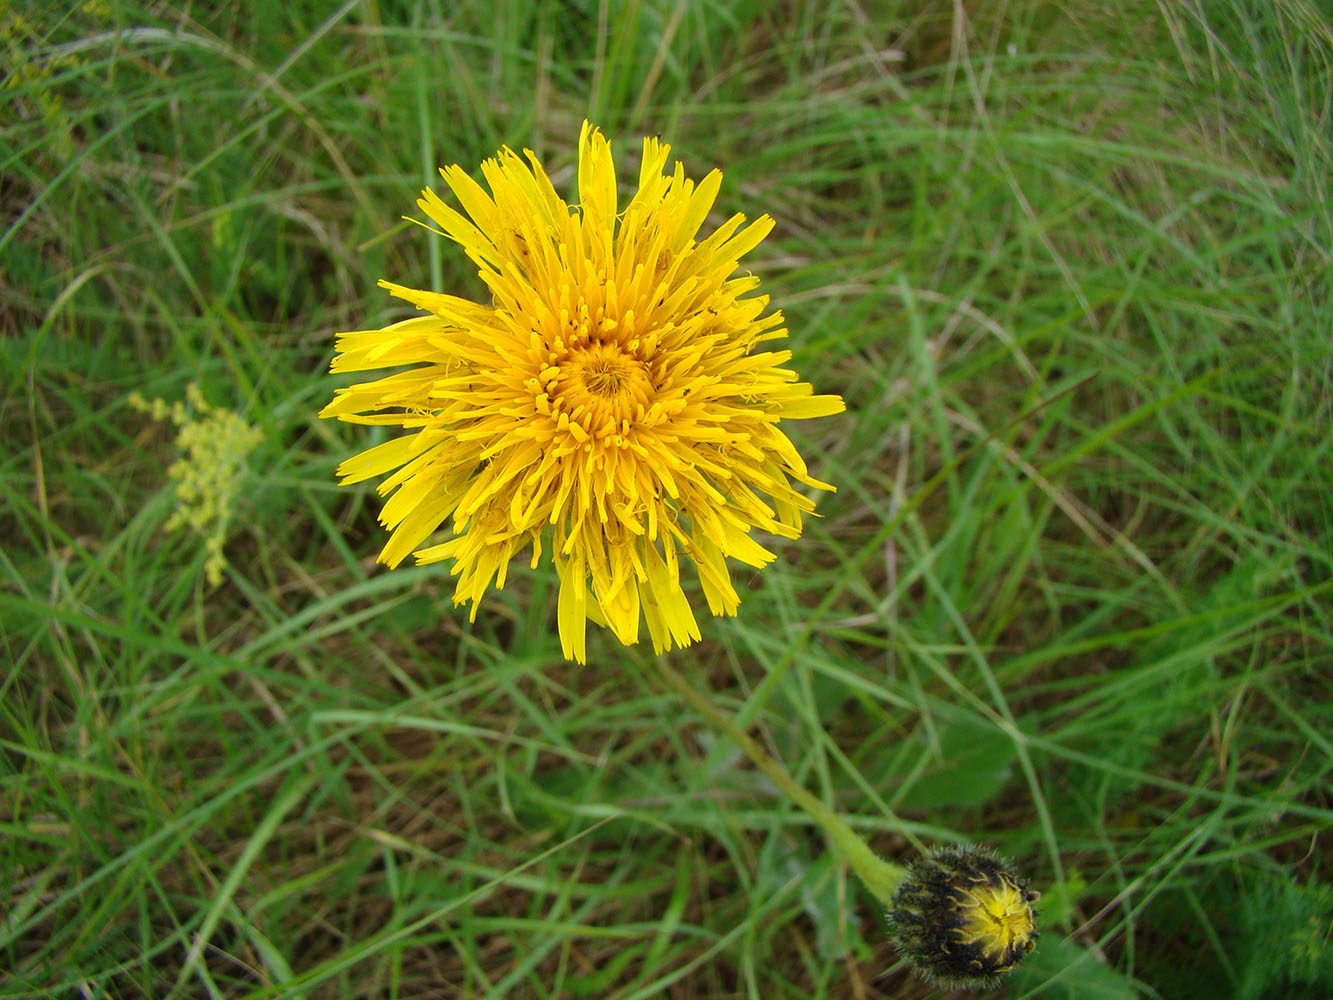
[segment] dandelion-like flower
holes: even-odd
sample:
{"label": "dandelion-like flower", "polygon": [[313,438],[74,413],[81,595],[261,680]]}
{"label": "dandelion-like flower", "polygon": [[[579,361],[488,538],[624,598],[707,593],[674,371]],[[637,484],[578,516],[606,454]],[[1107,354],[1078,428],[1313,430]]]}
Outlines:
{"label": "dandelion-like flower", "polygon": [[[440,170],[470,220],[427,188],[417,205],[475,261],[493,299],[490,306],[381,281],[381,286],[430,314],[381,329],[339,334],[334,373],[413,365],[412,369],[340,390],[320,416],[409,430],[341,464],[344,484],[384,475],[381,521],[392,533],[378,558],[392,567],[414,552],[419,563],[453,560],[456,604],[477,603],[492,583],[502,588],[510,559],[530,544],[534,568],[548,544],[559,576],[558,623],[564,654],[584,662],[586,621],[607,625],[624,644],[635,643],[643,621],[657,651],[688,644],[701,634],[679,579],[681,559],[694,563],[711,613],[734,615],[740,600],[730,580],[727,558],[760,568],[775,559],[754,532],[795,539],[814,504],[795,485],[833,489],[813,477],[778,423],[841,412],[840,397],[816,394],[784,365],[791,352],[755,349],[786,334],[781,317],[756,290],[758,278],[737,273],[739,261],[772,230],[772,219],[734,215],[704,239],[695,239],[718,194],[721,171],[692,183],[678,163],[665,174],[669,145],[645,138],[638,190],[619,213],[615,170],[608,141],[586,122],[579,137],[578,205],[560,199],[535,155],[504,150],[481,166],[489,193],[457,165]],[[451,538],[419,547],[448,520]]]}
{"label": "dandelion-like flower", "polygon": [[888,915],[900,950],[921,976],[947,989],[986,989],[997,985],[1001,974],[1011,971],[1035,946],[1038,934],[1032,905],[1040,896],[1006,864],[987,851],[971,848],[944,848],[910,866],[894,895]]}

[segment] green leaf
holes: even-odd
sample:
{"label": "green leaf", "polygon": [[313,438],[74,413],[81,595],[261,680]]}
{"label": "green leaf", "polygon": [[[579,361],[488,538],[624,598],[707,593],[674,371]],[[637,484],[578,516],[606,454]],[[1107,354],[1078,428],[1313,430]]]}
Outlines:
{"label": "green leaf", "polygon": [[1087,883],[1078,869],[1070,869],[1065,880],[1053,882],[1042,888],[1042,895],[1036,906],[1039,923],[1042,927],[1051,927],[1063,925],[1070,919],[1075,904],[1087,889]]}
{"label": "green leaf", "polygon": [[963,718],[938,730],[938,748],[924,751],[931,756],[928,763],[915,773],[896,798],[895,807],[904,810],[929,809],[947,805],[981,805],[999,793],[1009,780],[1016,753],[1012,739],[993,727],[973,718]]}
{"label": "green leaf", "polygon": [[1037,949],[1007,978],[1010,995],[1017,999],[1028,997],[1040,997],[1057,1000],[1135,1000],[1140,994],[1134,981],[1112,968],[1092,952],[1067,939],[1046,937],[1039,940]]}

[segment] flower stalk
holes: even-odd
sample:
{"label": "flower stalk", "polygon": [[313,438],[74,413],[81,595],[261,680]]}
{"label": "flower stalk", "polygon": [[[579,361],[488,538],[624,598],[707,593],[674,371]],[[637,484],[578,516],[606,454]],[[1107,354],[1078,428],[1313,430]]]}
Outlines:
{"label": "flower stalk", "polygon": [[767,777],[820,827],[834,847],[880,903],[887,907],[892,904],[893,896],[905,873],[905,868],[880,858],[846,822],[806,789],[796,783],[789,773],[754,740],[696,690],[660,656],[657,660],[658,668],[669,685],[681,694],[714,725],[729,736]]}
{"label": "flower stalk", "polygon": [[896,947],[919,976],[946,989],[992,989],[1034,948],[1038,934],[1032,904],[1040,897],[1008,864],[982,848],[944,847],[906,867],[881,859],[843,819],[793,779],[784,767],[659,656],[656,666],[668,685],[687,699],[711,723],[732,739],[765,775],[822,829],[836,853],[842,857],[886,911]]}

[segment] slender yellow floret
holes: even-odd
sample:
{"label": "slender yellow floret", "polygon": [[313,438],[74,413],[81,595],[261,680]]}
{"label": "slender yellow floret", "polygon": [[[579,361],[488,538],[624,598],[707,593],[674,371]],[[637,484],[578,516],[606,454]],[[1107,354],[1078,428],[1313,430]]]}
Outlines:
{"label": "slender yellow floret", "polygon": [[[642,621],[657,651],[693,642],[701,634],[679,578],[682,559],[694,563],[708,607],[714,615],[735,614],[739,603],[726,560],[761,568],[775,558],[754,533],[796,538],[814,503],[795,486],[833,489],[812,477],[779,422],[833,414],[844,409],[840,397],[816,394],[784,365],[791,352],[757,349],[786,335],[782,318],[756,290],[759,279],[738,272],[739,261],[769,233],[774,222],[734,215],[705,238],[697,239],[722,183],[717,169],[695,184],[678,163],[667,173],[668,145],[645,139],[638,190],[621,209],[609,142],[586,122],[579,138],[578,205],[560,199],[534,154],[504,149],[480,168],[489,192],[457,165],[440,170],[466,216],[426,189],[418,206],[472,258],[491,294],[490,306],[381,281],[384,288],[430,314],[381,329],[339,334],[334,373],[413,365],[409,370],[337,391],[320,416],[407,430],[339,466],[344,484],[384,475],[381,521],[392,533],[378,558],[392,567],[412,553],[421,564],[452,560],[456,604],[477,603],[492,584],[503,587],[509,560],[529,546],[533,567],[549,548],[559,576],[558,621],[564,655],[584,662],[586,621],[606,625],[623,644],[637,643]],[[425,544],[448,521],[445,541]]]}
{"label": "slender yellow floret", "polygon": [[220,586],[226,564],[223,548],[235,501],[245,477],[247,456],[262,440],[262,432],[231,410],[209,404],[195,384],[188,385],[185,400],[169,404],[160,398],[147,402],[141,394],[132,392],[126,400],[134,409],[151,414],[155,420],[169,420],[179,428],[176,443],[181,457],[167,469],[167,476],[174,482],[177,507],[165,525],[168,532],[188,527],[202,538],[207,556],[204,573],[210,586]]}

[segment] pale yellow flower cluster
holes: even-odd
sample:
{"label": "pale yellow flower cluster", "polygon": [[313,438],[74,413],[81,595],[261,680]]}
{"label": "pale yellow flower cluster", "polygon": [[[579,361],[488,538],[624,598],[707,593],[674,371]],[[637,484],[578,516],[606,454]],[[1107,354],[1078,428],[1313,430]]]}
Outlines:
{"label": "pale yellow flower cluster", "polygon": [[127,401],[134,409],[150,414],[155,420],[168,420],[179,428],[176,443],[180,457],[167,470],[168,477],[174,482],[177,507],[165,526],[169,532],[188,527],[203,540],[207,559],[204,569],[209,586],[220,586],[226,562],[222,552],[236,497],[247,472],[247,456],[263,439],[262,432],[233,411],[209,404],[195,384],[188,385],[185,400],[169,404],[160,398],[148,402],[139,392],[131,393]]}

